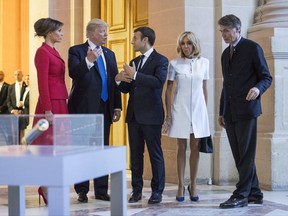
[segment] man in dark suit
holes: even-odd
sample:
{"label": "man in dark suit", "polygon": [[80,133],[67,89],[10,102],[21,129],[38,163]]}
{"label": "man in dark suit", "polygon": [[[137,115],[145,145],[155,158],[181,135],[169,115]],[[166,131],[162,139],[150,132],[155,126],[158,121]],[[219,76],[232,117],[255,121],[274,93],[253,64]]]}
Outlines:
{"label": "man in dark suit", "polygon": [[161,129],[164,119],[164,112],[162,98],[162,91],[167,75],[168,59],[155,51],[153,47],[155,40],[155,33],[150,27],[141,27],[134,30],[134,34],[132,42],[135,51],[139,51],[142,55],[132,60],[129,65],[124,64],[124,70],[117,75],[115,80],[119,86],[120,91],[124,93],[129,93],[129,100],[127,109],[126,120],[128,124],[131,169],[132,173],[132,193],[128,202],[131,203],[137,202],[142,199],[143,177],[143,161],[145,142],[149,153],[153,176],[151,182],[152,194],[148,201],[149,204],[160,203],[162,200],[162,194],[165,184],[165,171],[163,154],[161,146]]}
{"label": "man in dark suit", "polygon": [[[30,83],[29,79],[29,75],[27,75],[24,77],[24,81],[26,85],[25,92],[24,92],[22,97],[18,104],[18,107],[22,108],[23,110],[22,114],[27,115],[29,115],[29,104],[30,106],[29,99],[29,83]],[[20,126],[20,130],[25,130],[29,124],[29,116],[23,116],[25,117],[21,117],[19,121]],[[21,140],[19,141],[22,141],[22,137]],[[24,133],[23,136],[25,135]]]}
{"label": "man in dark suit", "polygon": [[[9,84],[4,81],[5,75],[3,71],[0,71],[0,115],[3,114],[10,114],[8,113],[7,100],[8,94]],[[11,134],[9,124],[10,126],[10,121],[9,119],[4,117],[4,118],[0,116],[1,120],[0,121],[0,144],[3,145],[11,144],[11,136],[7,135],[10,134]]]}
{"label": "man in dark suit", "polygon": [[18,106],[19,105],[19,101],[21,101],[24,93],[25,91],[26,85],[24,81],[23,83],[23,74],[21,70],[15,70],[14,73],[14,75],[16,82],[11,85],[8,90],[7,104],[9,113],[16,115],[24,113],[23,112],[23,108]]}
{"label": "man in dark suit", "polygon": [[262,48],[256,43],[241,36],[241,22],[239,18],[233,15],[227,15],[218,20],[219,29],[222,35],[223,40],[231,45],[224,50],[221,58],[223,81],[223,87],[220,102],[219,124],[226,129],[226,131],[234,159],[239,176],[239,180],[236,185],[236,189],[228,200],[220,204],[220,208],[227,208],[242,207],[246,206],[250,203],[262,204],[263,200],[263,195],[260,189],[256,171],[255,161],[257,130],[257,117],[261,115],[261,95],[270,87],[272,80],[264,55]]}
{"label": "man in dark suit", "polygon": [[[122,106],[121,99],[121,92],[116,88],[115,77],[118,71],[115,54],[108,48],[100,46],[106,42],[108,34],[107,29],[107,23],[99,19],[92,19],[88,24],[86,28],[86,35],[88,39],[84,44],[74,46],[69,49],[69,60],[68,58],[69,75],[73,80],[72,87],[68,102],[69,113],[74,114],[90,114],[95,113],[104,114],[104,145],[109,146],[109,141],[110,125],[120,119]],[[107,194],[108,186],[108,176],[104,176],[96,179],[94,179],[94,186],[95,198],[102,200],[109,201],[111,197]],[[75,189],[78,195],[78,202],[88,202],[87,194],[89,190],[89,180],[75,185]]]}
{"label": "man in dark suit", "polygon": [[[9,86],[8,93],[7,101],[8,111],[9,113],[14,115],[16,116],[22,114],[23,114],[23,107],[19,106],[20,103],[18,102],[22,101],[23,96],[26,88],[26,84],[27,83],[23,82],[23,74],[21,70],[15,70],[14,72],[14,76],[16,80],[16,82]],[[22,138],[24,135],[24,129],[20,127],[21,125],[21,119],[19,119],[19,140],[15,142],[18,143],[20,143]]]}
{"label": "man in dark suit", "polygon": [[3,71],[0,71],[0,114],[8,114],[7,99],[9,84],[4,81],[4,79],[5,75]]}

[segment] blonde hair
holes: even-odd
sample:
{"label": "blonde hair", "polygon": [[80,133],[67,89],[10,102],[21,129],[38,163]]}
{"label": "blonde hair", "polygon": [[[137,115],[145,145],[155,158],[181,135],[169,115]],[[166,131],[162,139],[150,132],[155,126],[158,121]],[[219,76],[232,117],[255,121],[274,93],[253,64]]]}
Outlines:
{"label": "blonde hair", "polygon": [[87,25],[86,28],[86,36],[88,37],[90,33],[96,32],[95,31],[99,26],[103,26],[108,27],[108,24],[102,20],[97,18],[93,18],[95,19],[90,20]]}
{"label": "blonde hair", "polygon": [[[178,38],[177,43],[177,53],[180,54],[181,57],[190,57],[199,58],[201,55],[201,51],[200,42],[197,36],[193,32],[187,31],[182,33],[181,33]],[[189,56],[185,56],[181,47],[182,42],[183,44],[184,38],[187,38],[190,43],[192,44],[193,48],[191,54]]]}

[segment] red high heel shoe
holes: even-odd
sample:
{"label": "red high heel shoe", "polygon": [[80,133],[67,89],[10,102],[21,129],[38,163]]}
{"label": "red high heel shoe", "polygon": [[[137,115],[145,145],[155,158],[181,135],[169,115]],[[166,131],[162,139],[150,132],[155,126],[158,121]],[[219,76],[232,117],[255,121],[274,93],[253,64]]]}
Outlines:
{"label": "red high heel shoe", "polygon": [[46,204],[47,206],[48,202],[45,196],[47,195],[44,195],[44,191],[43,191],[42,187],[40,187],[38,188],[39,200],[39,207],[41,203],[41,201],[40,197],[41,195],[43,199],[45,204]]}

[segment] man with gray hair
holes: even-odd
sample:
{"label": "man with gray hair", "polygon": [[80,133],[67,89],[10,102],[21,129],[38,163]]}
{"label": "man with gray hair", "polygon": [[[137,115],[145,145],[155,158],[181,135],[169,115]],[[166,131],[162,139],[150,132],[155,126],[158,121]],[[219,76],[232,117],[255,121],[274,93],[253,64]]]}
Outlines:
{"label": "man with gray hair", "polygon": [[[72,46],[69,50],[68,63],[69,75],[72,79],[72,87],[68,102],[69,114],[104,114],[104,145],[108,147],[109,143],[110,126],[113,122],[117,122],[120,118],[122,106],[121,99],[121,93],[116,87],[114,80],[118,70],[114,52],[103,46],[106,42],[108,34],[107,29],[107,23],[99,19],[93,19],[87,24],[86,31],[87,41],[83,44]],[[94,179],[94,188],[95,198],[106,201],[110,201],[110,197],[107,192],[108,190],[108,176],[104,176],[99,178]],[[78,195],[78,201],[83,203],[88,202],[87,194],[89,191],[89,181],[85,181],[74,186],[75,189]]]}
{"label": "man with gray hair", "polygon": [[256,43],[241,36],[241,22],[239,18],[234,15],[227,15],[218,20],[219,29],[223,39],[229,46],[223,51],[221,59],[223,80],[223,86],[221,95],[219,117],[218,121],[220,126],[226,129],[226,131],[238,173],[239,179],[236,185],[236,189],[228,200],[220,204],[220,208],[226,208],[245,207],[249,203],[262,204],[263,200],[263,195],[260,189],[256,171],[255,160],[257,137],[257,117],[261,115],[261,95],[270,87],[272,80],[264,55],[262,48]]}

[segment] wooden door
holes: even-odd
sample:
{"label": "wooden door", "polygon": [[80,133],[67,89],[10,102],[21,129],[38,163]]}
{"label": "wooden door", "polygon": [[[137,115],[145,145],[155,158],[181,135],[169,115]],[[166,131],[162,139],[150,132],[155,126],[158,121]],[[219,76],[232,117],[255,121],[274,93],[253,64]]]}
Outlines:
{"label": "wooden door", "polygon": [[[138,27],[148,25],[148,0],[101,0],[101,18],[107,22],[109,26],[109,34],[107,43],[107,47],[115,52],[119,71],[123,70],[123,64],[128,62],[139,54],[134,52],[131,44],[131,40],[133,35],[133,30]],[[121,118],[119,122],[113,124],[111,128],[110,143],[115,146],[120,145],[126,145],[128,150],[127,153],[128,157],[127,162],[129,168],[129,162],[128,135],[127,126],[125,122],[126,110],[129,94],[122,94],[122,114]]]}
{"label": "wooden door", "polygon": [[[131,39],[133,35],[133,30],[138,27],[148,25],[148,0],[101,0],[101,18],[107,22],[109,26],[109,34],[107,43],[107,47],[115,52],[119,71],[123,70],[123,64],[128,62],[138,54],[133,51],[133,47],[131,45]],[[110,140],[112,145],[128,145],[128,138],[127,127],[125,123],[126,110],[128,99],[128,95],[122,94],[123,109],[121,118],[119,122],[113,124],[111,131],[111,135]]]}

